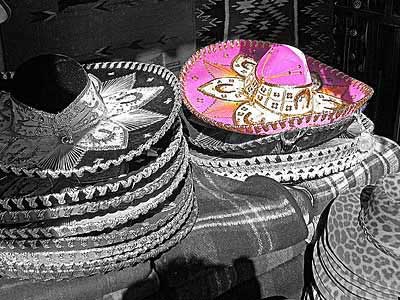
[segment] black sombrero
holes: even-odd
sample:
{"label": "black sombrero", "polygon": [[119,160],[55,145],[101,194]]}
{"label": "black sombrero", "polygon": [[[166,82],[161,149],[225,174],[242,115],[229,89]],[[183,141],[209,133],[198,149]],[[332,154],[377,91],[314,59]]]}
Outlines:
{"label": "black sombrero", "polygon": [[1,111],[0,120],[0,169],[4,172],[10,172],[21,175],[46,177],[50,176],[55,178],[61,175],[69,177],[73,174],[82,177],[86,171],[91,173],[120,166],[138,156],[155,144],[168,130],[176,119],[180,106],[179,92],[176,77],[168,70],[160,66],[150,64],[130,62],[101,63],[89,65],[84,67],[70,58],[59,55],[44,55],[32,59],[21,65],[16,71],[12,79],[3,81],[6,91],[1,91],[0,102]]}

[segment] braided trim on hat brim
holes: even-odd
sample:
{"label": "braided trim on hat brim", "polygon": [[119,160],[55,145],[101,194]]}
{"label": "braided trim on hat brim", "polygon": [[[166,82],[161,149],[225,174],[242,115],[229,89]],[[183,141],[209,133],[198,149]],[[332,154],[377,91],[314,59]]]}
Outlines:
{"label": "braided trim on hat brim", "polygon": [[[164,67],[154,64],[120,61],[122,62],[107,62],[84,65],[85,69],[89,71],[92,69],[105,69],[120,68],[129,69],[133,71],[142,71],[155,74],[167,81],[167,83],[171,85],[174,93],[174,104],[170,114],[161,127],[155,134],[144,143],[140,145],[137,149],[133,149],[122,155],[118,158],[96,163],[90,166],[84,166],[67,170],[57,170],[34,168],[17,167],[7,164],[0,164],[0,171],[7,173],[11,172],[17,175],[23,175],[31,177],[36,176],[43,178],[49,177],[56,178],[60,176],[70,177],[74,174],[79,177],[83,176],[84,172],[94,173],[100,170],[104,170],[108,169],[112,166],[118,166],[125,162],[127,162],[140,155],[145,151],[149,150],[151,146],[155,144],[170,128],[173,124],[178,115],[181,105],[181,101],[180,90],[176,76],[170,71]],[[3,73],[2,78],[8,78],[12,77],[12,73]]]}
{"label": "braided trim on hat brim", "polygon": [[[75,248],[62,250],[50,251],[43,249],[40,251],[31,251],[31,249],[16,249],[16,251],[0,251],[0,261],[4,261],[10,264],[16,264],[23,263],[27,265],[31,264],[36,265],[53,265],[62,264],[66,266],[74,265],[81,266],[84,264],[94,264],[98,260],[115,257],[143,247],[149,242],[149,238],[154,232],[150,231],[138,238],[133,238],[126,236],[119,241],[107,245],[90,248],[76,249]],[[191,198],[193,191],[193,180],[187,180],[180,196],[180,201],[184,204],[181,208],[158,232],[163,235],[177,227],[180,227],[185,219],[184,216],[187,212],[190,206],[190,201],[187,200]]]}
{"label": "braided trim on hat brim", "polygon": [[320,178],[346,170],[358,164],[369,156],[373,152],[372,148],[369,152],[356,152],[349,156],[334,160],[328,163],[322,161],[318,164],[311,165],[306,167],[296,168],[287,165],[288,169],[275,169],[271,170],[265,167],[255,166],[257,167],[248,166],[241,168],[233,168],[235,167],[221,169],[215,168],[206,169],[218,175],[223,176],[242,181],[253,175],[257,175],[269,177],[279,182],[284,182],[291,183]]}
{"label": "braided trim on hat brim", "polygon": [[[163,207],[154,214],[150,211],[150,216],[144,214],[143,221],[135,222],[131,225],[110,231],[101,232],[94,235],[90,233],[88,235],[49,239],[6,239],[0,240],[0,252],[12,250],[16,252],[30,251],[33,252],[39,252],[43,251],[52,252],[56,251],[79,250],[108,246],[136,239],[149,233],[155,231],[163,226],[188,206],[187,197],[190,190],[182,190],[180,194],[175,199],[165,206],[161,205]],[[187,194],[182,196],[182,192]]]}
{"label": "braided trim on hat brim", "polygon": [[180,147],[183,134],[182,133],[182,126],[180,124],[177,134],[174,136],[172,141],[161,155],[154,161],[138,172],[131,172],[134,174],[128,174],[122,178],[120,177],[115,181],[101,185],[89,185],[82,188],[72,190],[64,192],[54,193],[44,195],[30,196],[26,196],[0,199],[0,206],[5,210],[10,211],[15,210],[15,206],[21,210],[26,210],[27,208],[36,209],[39,203],[46,207],[49,207],[67,204],[69,202],[78,203],[84,200],[89,200],[93,199],[95,195],[102,196],[109,194],[112,196],[112,194],[118,192],[122,189],[133,189],[135,185],[144,179],[149,177],[155,173],[161,168],[165,166],[176,154]]}
{"label": "braided trim on hat brim", "polygon": [[[186,135],[185,136],[189,142],[193,145],[197,147],[208,151],[217,152],[234,152],[246,150],[250,150],[267,144],[269,143],[280,142],[284,145],[287,141],[293,147],[298,141],[306,135],[313,135],[325,133],[329,131],[334,131],[352,122],[353,117],[351,116],[338,121],[334,123],[321,126],[312,126],[304,128],[290,130],[285,132],[266,136],[262,136],[256,139],[242,143],[236,144],[230,144],[222,141],[220,145],[214,145],[201,142],[190,136]],[[296,133],[296,139],[288,141],[284,138],[285,135],[295,133]]]}
{"label": "braided trim on hat brim", "polygon": [[353,78],[336,69],[306,55],[307,60],[312,60],[311,64],[316,65],[328,72],[348,82],[350,82],[361,91],[365,93],[365,96],[357,102],[348,105],[344,108],[328,113],[312,113],[272,122],[267,122],[263,124],[249,125],[229,125],[206,117],[194,108],[186,97],[184,83],[187,82],[187,75],[192,66],[197,62],[202,59],[204,55],[226,49],[246,46],[250,48],[268,48],[273,44],[267,41],[247,40],[231,40],[215,44],[209,45],[199,50],[190,57],[183,67],[180,76],[181,89],[182,93],[182,98],[185,105],[196,117],[204,122],[223,129],[230,131],[246,134],[269,135],[299,128],[310,126],[319,126],[335,122],[352,115],[361,109],[371,97],[373,93],[373,89],[364,83]]}
{"label": "braided trim on hat brim", "polygon": [[191,161],[197,165],[208,168],[221,169],[223,170],[231,168],[235,168],[236,170],[245,171],[248,167],[253,168],[260,167],[258,168],[277,169],[298,168],[304,166],[312,165],[317,160],[328,162],[344,157],[349,156],[358,151],[358,140],[356,139],[335,139],[339,142],[337,145],[325,147],[323,145],[303,151],[286,154],[256,156],[247,158],[222,158],[201,153],[191,150],[190,155]]}
{"label": "braided trim on hat brim", "polygon": [[10,211],[0,212],[0,224],[14,224],[32,222],[37,222],[74,216],[78,216],[86,214],[91,214],[107,210],[118,207],[118,203],[123,204],[128,204],[140,199],[155,192],[163,187],[167,181],[167,183],[171,181],[178,171],[180,167],[184,166],[188,164],[188,148],[186,142],[182,141],[180,150],[176,161],[156,179],[137,189],[131,189],[129,193],[129,202],[125,201],[120,201],[121,196],[112,197],[112,194],[107,200],[99,200],[69,205],[65,205],[52,208],[14,211]]}
{"label": "braided trim on hat brim", "polygon": [[[50,266],[40,265],[35,266],[23,264],[6,265],[0,270],[0,274],[8,277],[33,280],[37,281],[58,280],[80,277],[84,277],[107,272],[118,270],[135,265],[157,256],[168,250],[182,240],[191,230],[196,220],[198,212],[198,206],[193,193],[190,200],[192,204],[184,217],[179,219],[182,225],[174,231],[166,230],[166,235],[162,235],[159,231],[148,236],[146,242],[146,246],[134,250],[134,252],[129,252],[122,256],[107,258],[97,261],[92,265],[85,263],[78,265],[74,264],[68,267],[59,264]],[[131,247],[128,251],[132,251]]]}
{"label": "braided trim on hat brim", "polygon": [[[354,121],[354,116],[350,116],[331,124],[320,126],[312,126],[304,128],[287,131],[283,133],[275,134],[267,136],[263,136],[253,140],[238,144],[231,144],[224,142],[220,142],[223,144],[217,145],[203,143],[188,135],[185,136],[189,143],[201,149],[213,152],[235,152],[254,149],[269,143],[280,142],[283,144],[290,143],[291,147],[295,146],[297,142],[307,135],[312,135],[323,134],[329,131],[334,131],[340,128],[350,126]],[[374,126],[373,122],[361,112],[361,121],[367,132],[372,133]],[[296,132],[295,140],[291,139],[289,140],[285,138],[285,135],[294,133]]]}
{"label": "braided trim on hat brim", "polygon": [[[0,238],[22,239],[33,238],[48,238],[73,236],[93,232],[100,232],[108,228],[114,228],[131,220],[134,220],[155,208],[173,194],[183,179],[187,177],[189,166],[186,160],[183,164],[171,183],[165,190],[149,199],[134,206],[129,206],[123,210],[118,211],[95,217],[88,219],[88,218],[77,221],[68,221],[61,225],[42,227],[37,226],[29,227],[22,227],[0,228]],[[134,192],[130,192],[113,199],[113,207],[117,207],[123,204],[131,204]],[[166,187],[167,183],[165,179],[162,186]]]}

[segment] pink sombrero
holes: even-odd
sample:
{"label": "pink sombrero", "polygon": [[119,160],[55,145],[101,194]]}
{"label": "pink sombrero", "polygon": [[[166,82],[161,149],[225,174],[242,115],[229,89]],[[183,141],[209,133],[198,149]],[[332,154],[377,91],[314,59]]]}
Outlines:
{"label": "pink sombrero", "polygon": [[200,50],[192,56],[183,68],[181,75],[181,80],[185,105],[197,118],[211,125],[230,131],[255,135],[270,135],[311,126],[316,127],[331,124],[351,116],[364,106],[373,93],[373,89],[367,85],[348,76],[341,72],[310,57],[306,56],[299,50],[291,46],[258,41],[235,40],[208,46]]}

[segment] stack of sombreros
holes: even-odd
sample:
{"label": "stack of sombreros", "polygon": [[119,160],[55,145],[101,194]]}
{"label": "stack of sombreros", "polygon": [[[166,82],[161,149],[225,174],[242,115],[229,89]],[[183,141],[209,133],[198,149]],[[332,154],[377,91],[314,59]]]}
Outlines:
{"label": "stack of sombreros", "polygon": [[340,195],[324,213],[318,228],[319,234],[311,253],[312,257],[309,267],[312,275],[311,288],[305,296],[309,298],[322,299],[399,299],[400,295],[400,172],[382,177],[375,185],[351,189]]}
{"label": "stack of sombreros", "polygon": [[0,274],[12,277],[42,280],[57,279],[85,276],[120,269],[155,257],[180,241],[190,230],[196,218],[197,208],[193,192],[193,182],[188,161],[188,150],[178,115],[181,105],[179,85],[175,75],[159,65],[131,62],[98,63],[82,66],[72,59],[61,55],[43,55],[28,60],[13,73],[3,74],[0,111]]}
{"label": "stack of sombreros", "polygon": [[310,57],[306,56],[299,50],[291,46],[258,41],[236,40],[208,46],[200,50],[191,57],[183,68],[181,75],[181,82],[185,107],[183,111],[184,131],[190,144],[191,159],[193,163],[214,173],[240,180],[244,180],[251,175],[267,176],[282,182],[290,183],[322,177],[351,167],[357,164],[372,151],[373,139],[371,135],[373,124],[361,112],[373,92],[372,88]]}

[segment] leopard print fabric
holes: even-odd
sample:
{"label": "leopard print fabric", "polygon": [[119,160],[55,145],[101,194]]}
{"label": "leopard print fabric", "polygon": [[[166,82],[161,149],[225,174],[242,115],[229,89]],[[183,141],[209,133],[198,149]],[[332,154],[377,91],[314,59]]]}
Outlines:
{"label": "leopard print fabric", "polygon": [[384,189],[387,195],[393,200],[399,203],[400,199],[400,173],[395,173],[397,174],[392,174],[384,177],[381,180],[378,184],[380,183],[380,184]]}
{"label": "leopard print fabric", "polygon": [[400,261],[379,251],[374,244],[366,239],[358,221],[358,217],[360,210],[360,199],[361,187],[346,192],[336,199],[331,207],[325,231],[314,247],[313,264],[313,276],[320,295],[316,298],[325,299],[398,299],[400,295]]}
{"label": "leopard print fabric", "polygon": [[378,247],[382,247],[385,252],[400,261],[400,174],[394,174],[385,177],[378,182],[376,187],[371,196],[367,208],[364,213],[364,219],[360,219],[361,224],[366,231],[366,234],[376,243]]}

